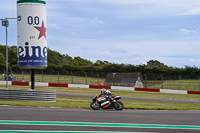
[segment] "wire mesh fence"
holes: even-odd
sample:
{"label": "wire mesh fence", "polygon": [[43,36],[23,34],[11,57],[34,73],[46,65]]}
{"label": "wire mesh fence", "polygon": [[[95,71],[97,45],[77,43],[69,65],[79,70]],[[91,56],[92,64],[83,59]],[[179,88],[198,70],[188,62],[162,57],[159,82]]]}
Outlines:
{"label": "wire mesh fence", "polygon": [[[81,72],[83,73],[77,72],[73,72],[59,73],[59,71],[52,73],[48,73],[44,71],[46,70],[42,70],[40,71],[36,71],[35,74],[35,82],[59,83],[72,84],[78,84],[99,85],[105,85],[107,74],[103,72],[97,72],[93,73]],[[188,79],[183,76],[179,75],[172,76],[168,75],[148,75],[144,74],[141,76],[141,80],[143,83],[143,87],[146,88],[165,89],[186,90],[196,91],[200,91],[200,78],[198,77],[197,77],[193,79]],[[8,80],[11,81],[23,81],[30,82],[31,80],[31,75],[29,70],[23,70],[21,71],[16,72],[10,71],[8,73]],[[132,80],[128,80],[131,82],[125,85],[121,83],[117,83],[113,80],[111,79],[110,85],[115,86],[122,86],[133,87],[135,83],[132,83]],[[5,71],[0,71],[0,81],[6,81],[6,75]]]}
{"label": "wire mesh fence", "polygon": [[[97,72],[95,73],[86,73],[88,72],[81,73],[73,72],[63,73],[59,73],[59,71],[58,71],[55,73],[45,73],[45,71],[41,71],[43,70],[35,72],[35,82],[41,82],[54,83],[58,83],[75,84],[86,84],[95,85],[104,84],[105,80],[106,74]],[[9,72],[8,77],[9,77],[9,81],[13,79],[14,77],[15,81],[23,81],[30,82],[31,80],[31,72],[28,70],[23,70],[20,72]],[[6,77],[5,71],[0,71],[2,76],[0,79],[0,81],[4,81],[5,80],[4,77]]]}
{"label": "wire mesh fence", "polygon": [[160,75],[145,75],[144,73],[143,78],[144,76],[143,81],[144,87],[149,88],[166,89],[172,89],[183,90],[200,91],[200,78],[198,77],[191,79],[186,78],[183,76],[179,75],[175,75],[171,76],[172,75],[167,75],[163,76],[162,74]]}

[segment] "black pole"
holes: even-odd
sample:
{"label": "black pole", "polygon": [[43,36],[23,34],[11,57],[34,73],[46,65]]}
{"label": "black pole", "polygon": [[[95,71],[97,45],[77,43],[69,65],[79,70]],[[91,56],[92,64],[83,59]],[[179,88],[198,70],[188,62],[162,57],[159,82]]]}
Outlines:
{"label": "black pole", "polygon": [[57,71],[58,79],[58,84],[59,82],[59,71]]}
{"label": "black pole", "polygon": [[71,73],[71,77],[72,83],[73,85],[73,73],[74,72],[70,71]]}
{"label": "black pole", "polygon": [[85,72],[85,74],[86,80],[85,78],[86,82],[85,80],[86,83],[84,84],[87,84],[87,72]]}
{"label": "black pole", "polygon": [[130,86],[130,73],[128,73],[129,79],[129,88]]}
{"label": "black pole", "polygon": [[31,89],[34,90],[35,90],[35,76],[34,69],[31,69]]}
{"label": "black pole", "polygon": [[162,86],[162,90],[163,88],[163,75],[161,74]]}
{"label": "black pole", "polygon": [[43,79],[44,73],[42,69],[42,71],[42,81],[43,83]]}
{"label": "black pole", "polygon": [[99,73],[97,71],[97,85],[99,85]]}

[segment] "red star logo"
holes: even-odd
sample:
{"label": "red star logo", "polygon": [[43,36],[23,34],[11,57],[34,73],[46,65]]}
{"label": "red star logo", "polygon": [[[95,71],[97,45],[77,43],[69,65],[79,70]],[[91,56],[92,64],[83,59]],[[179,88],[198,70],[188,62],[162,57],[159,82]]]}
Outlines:
{"label": "red star logo", "polygon": [[38,39],[40,39],[43,35],[46,39],[46,28],[44,26],[44,22],[42,20],[42,25],[43,26],[39,27],[34,26],[34,28],[36,28],[40,33]]}

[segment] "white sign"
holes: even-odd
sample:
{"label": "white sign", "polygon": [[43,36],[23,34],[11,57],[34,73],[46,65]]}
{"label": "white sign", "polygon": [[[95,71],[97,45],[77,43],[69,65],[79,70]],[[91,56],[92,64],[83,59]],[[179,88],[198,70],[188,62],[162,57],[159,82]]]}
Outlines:
{"label": "white sign", "polygon": [[47,35],[46,30],[47,32],[46,15],[46,3],[45,1],[37,0],[20,0],[18,1],[17,2],[17,12],[18,20],[17,24],[18,32],[18,65],[20,69],[45,69],[47,66]]}

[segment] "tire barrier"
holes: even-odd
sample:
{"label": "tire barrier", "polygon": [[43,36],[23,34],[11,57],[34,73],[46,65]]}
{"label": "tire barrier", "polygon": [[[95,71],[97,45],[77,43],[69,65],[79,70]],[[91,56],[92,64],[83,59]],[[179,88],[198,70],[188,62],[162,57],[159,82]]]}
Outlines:
{"label": "tire barrier", "polygon": [[30,90],[25,90],[9,89],[0,89],[0,99],[3,100],[17,100],[34,101],[48,101],[55,102],[56,100],[56,91],[46,91]]}

